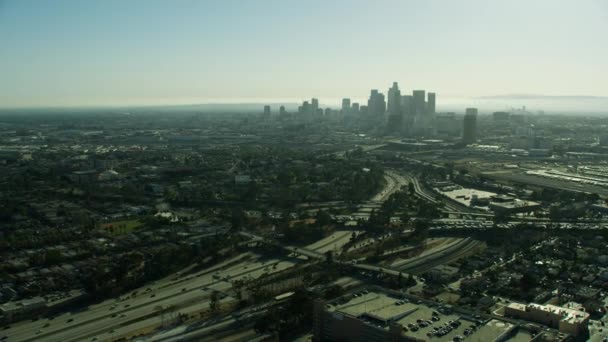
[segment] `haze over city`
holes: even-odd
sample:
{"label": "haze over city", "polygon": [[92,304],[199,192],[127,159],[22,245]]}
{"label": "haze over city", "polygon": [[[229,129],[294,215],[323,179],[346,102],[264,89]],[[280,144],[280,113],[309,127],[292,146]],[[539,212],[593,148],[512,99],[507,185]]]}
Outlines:
{"label": "haze over city", "polygon": [[515,94],[574,96],[608,96],[608,45],[601,43],[608,29],[608,3],[600,0],[568,1],[503,1],[495,3],[480,0],[452,1],[268,1],[258,2],[226,1],[47,1],[0,1],[0,75],[0,107],[93,106],[263,102],[297,102],[306,97],[317,97],[329,105],[338,105],[341,97],[365,99],[369,88],[383,87],[397,79],[406,87],[432,88],[446,100]]}
{"label": "haze over city", "polygon": [[608,62],[608,1],[355,0],[71,1],[0,0],[0,342],[292,341],[297,342],[608,342]]}

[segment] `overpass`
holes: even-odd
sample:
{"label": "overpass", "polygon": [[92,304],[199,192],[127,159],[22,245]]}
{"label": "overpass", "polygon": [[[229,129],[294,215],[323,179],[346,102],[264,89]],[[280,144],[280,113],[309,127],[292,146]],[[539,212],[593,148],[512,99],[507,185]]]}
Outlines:
{"label": "overpass", "polygon": [[273,239],[263,237],[247,232],[240,231],[240,234],[253,240],[253,241],[260,242],[270,245],[282,248],[292,253],[294,253],[308,257],[310,259],[326,259],[325,254],[310,250],[305,248],[285,245]]}

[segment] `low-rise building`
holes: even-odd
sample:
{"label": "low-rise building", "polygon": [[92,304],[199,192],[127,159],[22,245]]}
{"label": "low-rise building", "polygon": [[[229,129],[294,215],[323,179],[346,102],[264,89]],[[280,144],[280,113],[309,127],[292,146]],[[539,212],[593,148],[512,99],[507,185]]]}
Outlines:
{"label": "low-rise building", "polygon": [[456,313],[446,307],[432,303],[427,304],[413,298],[406,297],[398,292],[381,289],[373,289],[343,296],[331,302],[314,301],[313,326],[314,341],[323,341],[442,341],[463,340],[465,335],[479,341],[502,341],[514,331],[515,325],[508,322],[493,320],[486,322],[473,319],[469,315]]}
{"label": "low-rise building", "polygon": [[29,314],[36,312],[41,311],[45,309],[47,305],[45,299],[41,297],[34,297],[34,298],[11,302],[0,305],[0,316],[2,316],[5,322],[10,322],[20,318],[24,317]]}
{"label": "low-rise building", "polygon": [[570,334],[576,336],[586,331],[590,315],[582,310],[578,307],[562,307],[549,304],[543,305],[533,303],[529,304],[511,303],[505,309],[505,315],[511,317],[528,320],[546,325],[557,329],[561,332]]}

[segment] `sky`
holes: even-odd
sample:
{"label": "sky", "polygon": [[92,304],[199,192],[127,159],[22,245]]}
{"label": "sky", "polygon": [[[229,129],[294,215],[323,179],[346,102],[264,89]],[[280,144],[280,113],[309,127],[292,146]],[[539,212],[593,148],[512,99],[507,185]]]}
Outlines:
{"label": "sky", "polygon": [[608,0],[461,0],[457,1],[415,0],[223,0],[219,1],[153,0],[0,0],[0,107],[75,106],[298,101],[317,96],[324,104],[345,97],[364,100],[373,87],[384,92],[397,80],[404,93],[419,88],[437,92],[438,99],[517,94],[608,96]]}

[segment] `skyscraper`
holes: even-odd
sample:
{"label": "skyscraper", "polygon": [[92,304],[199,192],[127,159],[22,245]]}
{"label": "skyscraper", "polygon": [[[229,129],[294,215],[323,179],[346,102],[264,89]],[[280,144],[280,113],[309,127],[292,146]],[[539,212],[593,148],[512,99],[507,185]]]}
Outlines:
{"label": "skyscraper", "polygon": [[384,95],[380,93],[376,89],[372,89],[368,100],[368,104],[367,109],[368,113],[374,116],[383,116],[386,111],[386,103]]}
{"label": "skyscraper", "polygon": [[417,118],[422,117],[426,114],[425,94],[425,90],[414,90],[412,93],[414,114]]}
{"label": "skyscraper", "polygon": [[271,113],[271,106],[269,105],[265,105],[264,108],[264,113],[263,111],[264,117],[270,117]]}
{"label": "skyscraper", "polygon": [[430,91],[427,95],[427,110],[428,114],[434,114],[436,111],[435,104],[436,98],[436,94],[431,92]]}
{"label": "skyscraper", "polygon": [[286,115],[286,111],[285,106],[281,105],[279,109],[279,114],[280,116],[284,116]]}
{"label": "skyscraper", "polygon": [[316,115],[318,112],[319,106],[319,102],[317,98],[312,98],[311,101],[311,110],[312,114]]}
{"label": "skyscraper", "polygon": [[388,93],[387,110],[388,114],[387,127],[387,132],[400,132],[402,128],[402,121],[401,98],[401,93],[398,86],[398,82],[394,82],[391,88],[389,88]]}
{"label": "skyscraper", "polygon": [[401,130],[407,135],[412,134],[414,123],[414,116],[413,99],[413,95],[401,95],[401,101],[402,121],[402,125]]}
{"label": "skyscraper", "polygon": [[355,102],[356,103],[352,103],[351,110],[352,113],[355,114],[359,114],[359,103]]}
{"label": "skyscraper", "polygon": [[346,114],[350,112],[351,102],[350,98],[343,98],[342,101],[342,113]]}
{"label": "skyscraper", "polygon": [[392,88],[389,88],[388,93],[387,110],[390,115],[401,115],[401,93],[398,86],[398,82],[393,82]]}
{"label": "skyscraper", "polygon": [[477,130],[476,126],[477,112],[477,108],[466,108],[466,110],[463,122],[463,129],[462,142],[468,145],[469,144],[476,142],[477,138]]}
{"label": "skyscraper", "polygon": [[310,115],[311,113],[311,106],[309,102],[308,101],[304,101],[301,107],[301,114],[306,115]]}

